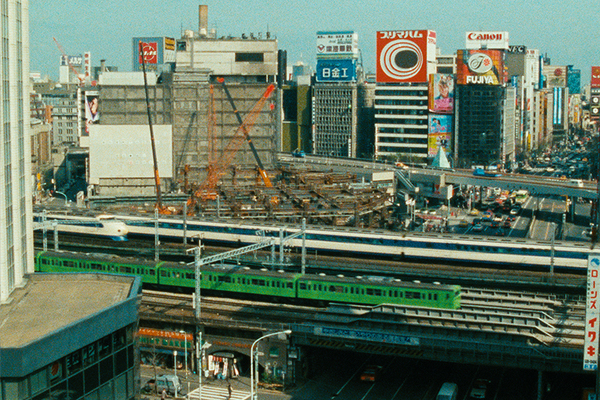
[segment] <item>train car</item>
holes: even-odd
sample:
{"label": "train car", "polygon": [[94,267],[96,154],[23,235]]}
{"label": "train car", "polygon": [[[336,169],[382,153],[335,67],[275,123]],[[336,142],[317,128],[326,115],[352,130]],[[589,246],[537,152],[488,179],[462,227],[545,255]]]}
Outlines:
{"label": "train car", "polygon": [[[128,233],[127,225],[123,222],[115,218],[113,215],[103,214],[94,217],[84,216],[70,215],[52,214],[50,213],[46,215],[46,220],[48,224],[48,229],[52,229],[52,224],[56,222],[58,233],[91,235],[92,236],[109,238],[115,241],[126,241]],[[40,213],[34,213],[34,223],[43,224],[43,215]]]}
{"label": "train car", "polygon": [[358,277],[354,278],[318,275],[306,275],[298,278],[298,298],[331,302],[339,302],[376,305],[381,304],[397,304],[413,306],[452,309],[460,309],[460,286],[452,285],[443,285],[403,282],[397,279],[382,277]]}
{"label": "train car", "polygon": [[[386,231],[349,228],[313,227],[306,230],[306,246],[308,250],[325,253],[407,260],[455,261],[500,266],[535,267],[548,268],[553,258],[555,268],[570,270],[585,270],[587,266],[587,258],[591,254],[600,256],[600,248],[591,249],[584,242],[550,242],[527,239],[515,239],[462,235],[419,233],[397,233]],[[201,237],[204,242],[209,244],[246,245],[256,243],[267,237],[278,241],[281,227],[275,225],[235,221],[188,220],[186,224],[187,237]],[[155,231],[154,221],[150,218],[133,216],[119,216],[127,225],[130,234],[143,236],[154,237]],[[183,220],[175,218],[160,218],[159,223],[159,235],[164,238],[181,239],[183,235]],[[286,243],[287,246],[298,248],[302,247],[302,238],[297,238]],[[286,236],[299,232],[298,228],[286,228]]]}
{"label": "train car", "polygon": [[[229,292],[273,297],[296,298],[295,286],[296,274],[290,273],[271,271],[264,269],[258,270],[231,264],[216,264],[201,267],[201,289],[217,292]],[[194,267],[173,263],[163,263],[159,269],[159,284],[165,286],[195,288],[195,278]]]}
{"label": "train car", "polygon": [[[316,302],[320,304],[326,304],[330,302],[373,305],[384,304],[397,304],[424,307],[455,309],[460,307],[460,286],[453,286],[407,283],[393,279],[369,277],[365,278],[350,278],[335,276],[305,275],[280,271],[258,270],[231,264],[219,264],[202,266],[201,289],[214,293],[226,293],[259,296],[265,300],[288,299],[293,302]],[[178,289],[195,287],[195,267],[184,264],[161,262],[156,265],[149,261],[94,254],[87,254],[59,251],[47,251],[36,254],[36,272],[89,272],[140,275],[143,283],[157,285],[164,288]]]}
{"label": "train car", "polygon": [[39,272],[47,272],[64,273],[68,272],[107,273],[111,273],[129,275],[138,275],[142,277],[142,283],[149,284],[158,284],[157,271],[157,266],[152,262],[138,259],[117,257],[113,255],[82,253],[63,251],[44,251],[36,254],[35,263],[35,270]]}

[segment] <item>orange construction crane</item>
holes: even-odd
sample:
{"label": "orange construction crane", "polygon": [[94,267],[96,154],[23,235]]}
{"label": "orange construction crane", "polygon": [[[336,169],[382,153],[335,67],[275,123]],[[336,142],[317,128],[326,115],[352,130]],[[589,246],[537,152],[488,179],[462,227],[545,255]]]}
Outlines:
{"label": "orange construction crane", "polygon": [[[206,179],[188,200],[188,208],[191,213],[198,199],[204,200],[217,198],[216,187],[218,182],[232,163],[235,156],[245,140],[251,143],[248,133],[254,125],[265,103],[275,89],[275,85],[269,85],[266,90],[258,101],[243,120],[239,116],[240,125],[231,139],[225,148],[221,157],[213,164],[209,164]],[[238,117],[237,109],[234,109]],[[250,146],[256,152],[253,145]]]}
{"label": "orange construction crane", "polygon": [[63,48],[57,40],[57,39],[53,37],[53,38],[63,57],[70,69],[78,79],[79,81],[79,86],[83,86],[85,81],[80,75],[78,71],[74,68],[69,59],[69,57],[66,53]]}

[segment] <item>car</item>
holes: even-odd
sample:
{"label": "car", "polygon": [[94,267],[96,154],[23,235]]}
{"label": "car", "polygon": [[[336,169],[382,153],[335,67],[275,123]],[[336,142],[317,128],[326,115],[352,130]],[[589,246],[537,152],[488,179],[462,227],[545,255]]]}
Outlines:
{"label": "car", "polygon": [[503,226],[506,228],[510,228],[511,226],[511,222],[507,220],[505,222],[504,220]]}
{"label": "car", "polygon": [[515,216],[508,216],[506,220],[506,221],[513,222],[517,219],[516,218]]}
{"label": "car", "polygon": [[365,382],[373,382],[377,381],[382,370],[382,366],[376,365],[367,365],[362,371],[360,375],[360,381]]}
{"label": "car", "polygon": [[489,225],[493,228],[495,228],[499,227],[499,225],[500,223],[494,219],[491,223],[491,225]]}
{"label": "car", "polygon": [[459,221],[459,226],[462,227],[467,227],[469,226],[469,222],[467,220],[463,219]]}
{"label": "car", "polygon": [[474,216],[475,216],[479,215],[479,211],[476,209],[471,209],[473,210],[469,211],[469,215]]}
{"label": "car", "polygon": [[473,399],[485,399],[486,397],[487,389],[490,383],[490,381],[486,379],[478,378],[473,383],[470,393],[469,397]]}
{"label": "car", "polygon": [[484,231],[483,230],[483,225],[480,223],[473,225],[473,231],[478,232]]}
{"label": "car", "polygon": [[503,215],[496,214],[495,216],[494,214],[493,221],[498,222],[502,222],[503,217],[501,216]]}

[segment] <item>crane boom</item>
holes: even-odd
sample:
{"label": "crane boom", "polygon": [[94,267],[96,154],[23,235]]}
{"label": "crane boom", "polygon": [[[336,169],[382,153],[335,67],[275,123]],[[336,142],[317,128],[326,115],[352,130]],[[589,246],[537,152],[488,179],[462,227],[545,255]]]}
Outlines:
{"label": "crane boom", "polygon": [[223,155],[218,160],[215,164],[208,166],[208,170],[207,177],[200,186],[188,200],[188,206],[191,206],[190,209],[196,204],[196,199],[216,198],[216,193],[215,189],[218,182],[225,173],[227,169],[231,164],[238,150],[246,139],[247,134],[253,126],[256,121],[263,106],[275,89],[275,85],[269,85],[264,93],[251,110],[242,121],[231,139],[223,151]]}
{"label": "crane boom", "polygon": [[228,100],[241,127],[241,131],[249,145],[250,148],[257,163],[259,173],[264,182],[266,187],[271,187],[273,186],[268,176],[260,158],[256,149],[249,135],[249,131],[248,127],[244,125],[244,123],[229,91],[225,83],[223,78],[218,78],[217,80],[222,86]]}

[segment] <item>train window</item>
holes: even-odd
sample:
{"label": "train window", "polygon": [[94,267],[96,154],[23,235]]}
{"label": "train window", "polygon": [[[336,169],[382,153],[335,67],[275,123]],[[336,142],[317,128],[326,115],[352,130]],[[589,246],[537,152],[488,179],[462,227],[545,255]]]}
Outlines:
{"label": "train window", "polygon": [[218,279],[219,282],[222,282],[231,283],[232,280],[230,276],[219,276]]}
{"label": "train window", "polygon": [[151,270],[148,270],[148,274],[154,276],[156,273],[157,272],[153,269],[149,269]]}
{"label": "train window", "polygon": [[95,263],[91,263],[90,266],[91,269],[94,270],[102,270],[102,265],[100,264]]}
{"label": "train window", "polygon": [[167,276],[167,272],[163,270],[160,271],[160,276],[165,277]]}
{"label": "train window", "polygon": [[433,295],[433,300],[437,301],[438,299],[438,294],[437,293]]}
{"label": "train window", "polygon": [[406,291],[406,296],[404,296],[408,299],[420,299],[421,297],[421,293],[417,292]]}
{"label": "train window", "polygon": [[287,283],[287,288],[292,289],[293,287],[292,283],[290,282]]}
{"label": "train window", "polygon": [[301,283],[300,282],[299,287],[301,290],[305,290],[307,289],[307,285],[305,283]]}
{"label": "train window", "polygon": [[339,286],[337,286],[331,285],[329,288],[329,292],[332,292],[343,293],[343,287]]}
{"label": "train window", "polygon": [[382,296],[382,292],[383,293],[381,289],[377,289],[367,288],[366,291],[367,295],[380,296]]}
{"label": "train window", "polygon": [[132,273],[132,268],[127,266],[125,266],[121,268],[121,272],[130,273]]}
{"label": "train window", "polygon": [[399,292],[399,296],[397,297],[401,298],[405,297],[403,296],[403,292]]}
{"label": "train window", "polygon": [[186,279],[190,280],[194,280],[195,278],[195,274],[191,273],[187,273],[185,274]]}
{"label": "train window", "polygon": [[253,285],[262,286],[266,286],[266,284],[265,280],[256,279],[252,279],[252,283]]}
{"label": "train window", "polygon": [[72,268],[75,266],[74,262],[70,261],[66,261],[66,259],[63,263],[63,266],[67,267]]}

